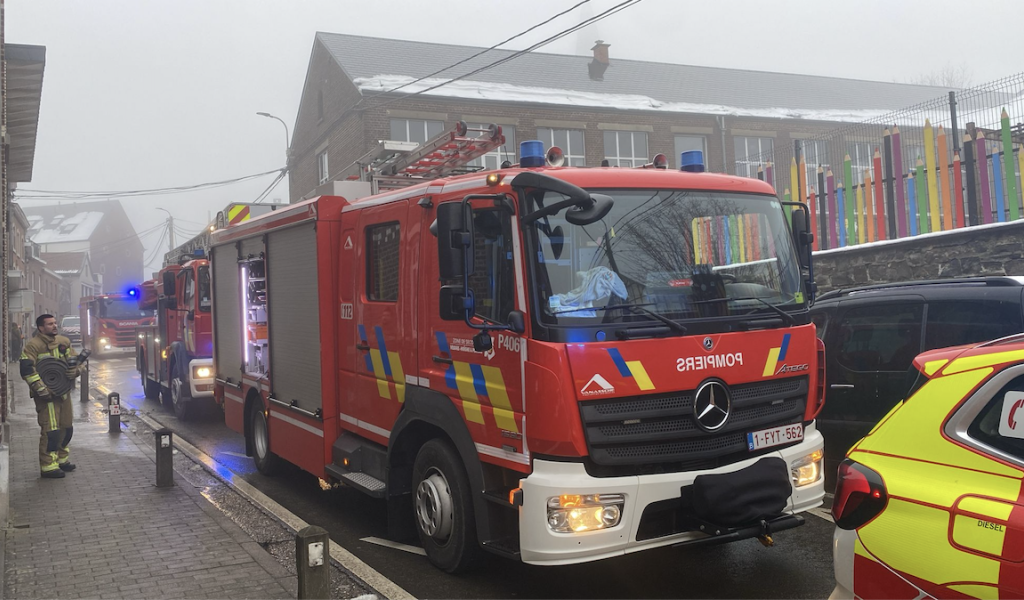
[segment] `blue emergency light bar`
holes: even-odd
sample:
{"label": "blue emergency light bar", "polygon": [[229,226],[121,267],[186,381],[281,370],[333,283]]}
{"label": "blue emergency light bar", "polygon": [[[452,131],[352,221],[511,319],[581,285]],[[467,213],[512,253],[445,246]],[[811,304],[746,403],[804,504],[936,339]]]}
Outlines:
{"label": "blue emergency light bar", "polygon": [[686,172],[704,172],[705,170],[702,151],[698,150],[683,151],[680,156],[680,170]]}
{"label": "blue emergency light bar", "polygon": [[520,143],[520,158],[519,165],[522,167],[543,167],[546,163],[544,146],[542,141],[536,140],[527,140]]}

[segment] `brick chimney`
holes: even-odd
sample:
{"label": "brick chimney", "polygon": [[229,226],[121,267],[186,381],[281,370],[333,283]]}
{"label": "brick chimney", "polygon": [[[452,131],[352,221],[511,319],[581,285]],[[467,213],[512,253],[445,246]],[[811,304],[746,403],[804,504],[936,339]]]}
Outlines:
{"label": "brick chimney", "polygon": [[601,40],[597,40],[592,48],[593,54],[593,59],[588,65],[588,71],[591,79],[597,81],[603,81],[603,76],[605,71],[609,65],[609,53],[608,49],[610,45]]}

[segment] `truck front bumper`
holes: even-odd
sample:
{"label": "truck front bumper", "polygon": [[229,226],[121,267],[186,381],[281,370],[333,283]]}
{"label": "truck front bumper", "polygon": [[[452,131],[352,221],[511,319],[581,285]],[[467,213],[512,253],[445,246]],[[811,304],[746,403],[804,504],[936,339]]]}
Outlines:
{"label": "truck front bumper", "polygon": [[[203,358],[201,359],[194,359],[189,362],[189,384],[191,397],[194,399],[199,398],[212,398],[214,394],[214,371],[212,358]],[[206,376],[199,376],[204,373]]]}
{"label": "truck front bumper", "polygon": [[[698,475],[728,473],[745,468],[766,457],[779,457],[792,467],[806,457],[823,449],[823,438],[812,423],[805,428],[805,439],[799,444],[713,470],[621,477],[597,478],[588,474],[583,464],[576,462],[559,462],[537,459],[533,461],[533,472],[519,482],[524,496],[519,521],[521,559],[526,563],[544,565],[563,565],[602,559],[653,548],[684,543],[699,543],[712,537],[696,530],[657,536],[646,534],[638,538],[638,532],[646,509],[655,503],[680,499],[682,487],[690,485]],[[557,533],[548,526],[548,499],[566,494],[575,495],[620,494],[625,498],[618,524],[610,528],[574,533]],[[785,512],[793,514],[821,505],[824,497],[824,478],[819,468],[818,480],[793,489]]]}

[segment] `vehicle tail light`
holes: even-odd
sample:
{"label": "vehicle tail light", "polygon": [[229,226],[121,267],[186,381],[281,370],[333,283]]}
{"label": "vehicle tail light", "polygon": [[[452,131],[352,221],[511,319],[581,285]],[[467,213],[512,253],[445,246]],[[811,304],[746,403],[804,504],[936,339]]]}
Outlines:
{"label": "vehicle tail light", "polygon": [[836,489],[831,513],[837,527],[846,530],[856,529],[868,523],[886,507],[888,498],[884,482],[878,473],[850,459],[846,459],[839,465]]}
{"label": "vehicle tail light", "polygon": [[820,338],[816,338],[817,382],[814,390],[815,394],[814,402],[808,406],[807,414],[805,420],[808,421],[815,419],[822,409],[825,402],[826,387],[825,376],[826,369],[825,354],[825,347],[823,342]]}

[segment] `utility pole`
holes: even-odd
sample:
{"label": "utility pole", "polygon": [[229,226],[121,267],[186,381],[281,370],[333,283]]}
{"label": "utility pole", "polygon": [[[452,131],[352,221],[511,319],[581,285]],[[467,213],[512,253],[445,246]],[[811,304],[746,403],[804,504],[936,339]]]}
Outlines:
{"label": "utility pole", "polygon": [[164,212],[168,214],[168,234],[169,232],[168,240],[169,246],[168,251],[172,252],[175,247],[174,228],[173,215],[167,210],[159,207],[156,209]]}

